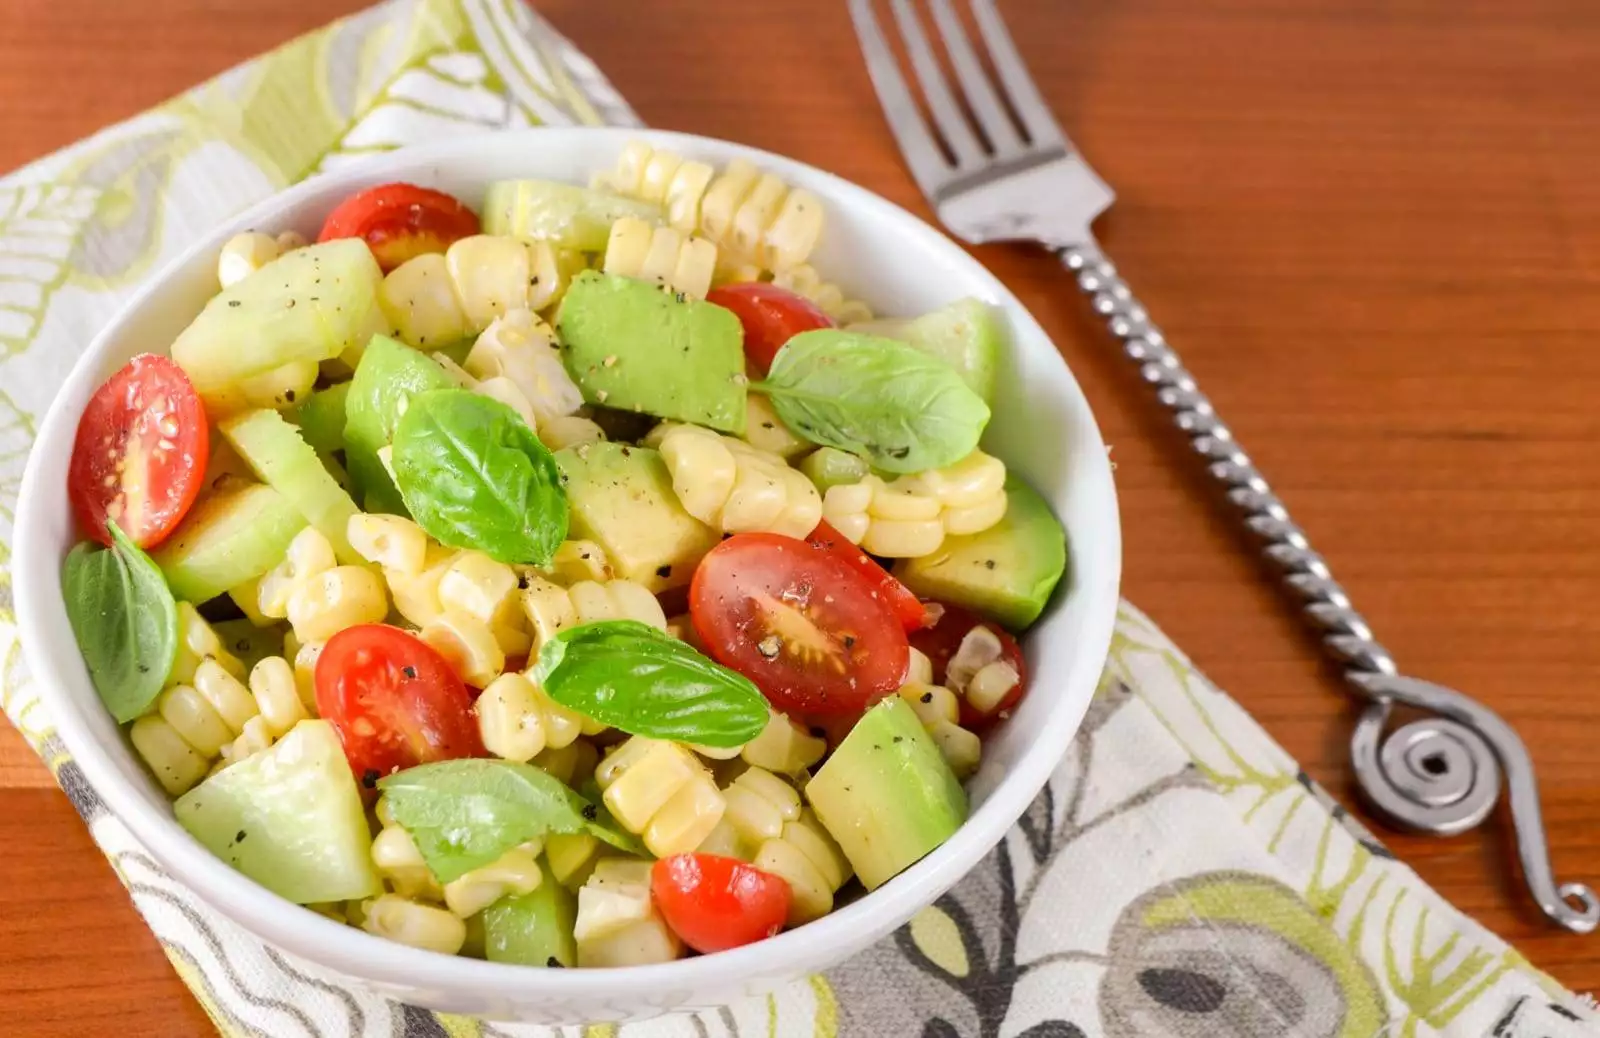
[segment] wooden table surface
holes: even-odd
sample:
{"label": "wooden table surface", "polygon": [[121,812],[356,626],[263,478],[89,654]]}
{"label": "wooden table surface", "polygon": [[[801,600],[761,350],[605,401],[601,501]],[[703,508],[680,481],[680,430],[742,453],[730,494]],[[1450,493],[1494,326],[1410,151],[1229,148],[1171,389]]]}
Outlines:
{"label": "wooden table surface", "polygon": [[[1047,98],[1121,199],[1101,236],[1230,423],[1272,478],[1393,652],[1410,671],[1479,696],[1517,726],[1534,753],[1559,877],[1600,883],[1600,611],[1587,608],[1600,594],[1600,415],[1600,6],[1561,0],[1429,0],[1351,5],[1345,0],[1007,0],[1002,6]],[[1354,803],[1346,743],[1356,710],[1255,559],[1193,457],[1050,258],[1023,248],[976,250],[1050,330],[1094,404],[1117,463],[1126,539],[1125,590],[1337,797]],[[813,162],[925,213],[879,117],[841,3],[547,0],[543,11],[607,70],[649,124],[736,139]],[[208,1024],[147,933],[65,798],[14,731],[0,731],[0,991],[7,1035],[204,1034]],[[359,4],[350,0],[145,0],[0,0],[0,170],[13,169]],[[1391,836],[1391,846],[1440,892],[1572,988],[1600,988],[1600,937],[1562,935],[1543,923],[1510,871],[1510,826],[1503,814],[1478,833],[1450,840]]]}

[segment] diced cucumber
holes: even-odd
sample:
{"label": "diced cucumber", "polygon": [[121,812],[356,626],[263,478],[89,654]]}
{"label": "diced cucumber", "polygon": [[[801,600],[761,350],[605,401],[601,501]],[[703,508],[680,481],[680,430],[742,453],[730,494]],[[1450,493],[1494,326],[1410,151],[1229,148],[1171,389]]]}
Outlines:
{"label": "diced cucumber", "polygon": [[215,296],[172,344],[171,357],[184,369],[202,396],[226,396],[231,385],[298,360],[324,361],[358,346],[388,325],[377,302],[383,275],[364,240],[340,239],[296,249],[271,262]]}
{"label": "diced cucumber", "polygon": [[549,866],[541,862],[542,880],[540,886],[529,894],[502,898],[481,913],[484,929],[486,958],[490,961],[542,967],[551,966],[574,967],[577,959],[574,932],[576,913],[576,897],[557,881]]}
{"label": "diced cucumber", "polygon": [[245,875],[288,900],[301,904],[360,899],[382,893],[382,884],[371,858],[372,840],[359,790],[338,736],[330,724],[322,720],[302,720],[271,748],[250,756],[205,780],[174,803],[174,812],[181,825],[214,854]]}
{"label": "diced cucumber", "polygon": [[346,421],[346,400],[350,387],[350,382],[343,382],[315,392],[292,408],[286,417],[298,426],[305,441],[325,459],[344,448],[344,433]]}
{"label": "diced cucumber", "polygon": [[871,891],[909,867],[949,838],[965,821],[968,809],[965,791],[909,704],[898,696],[891,696],[866,712],[803,790],[821,822],[846,855],[864,885]]}
{"label": "diced cucumber", "polygon": [[821,447],[800,461],[798,468],[813,482],[819,492],[825,493],[831,486],[858,483],[871,472],[868,462],[858,456],[832,447]]}
{"label": "diced cucumber", "polygon": [[606,246],[612,225],[618,219],[631,216],[656,224],[663,223],[664,213],[658,205],[575,185],[532,179],[491,182],[486,193],[483,209],[483,232],[492,235],[507,235],[548,241],[561,248],[592,252],[602,251]]}
{"label": "diced cucumber", "polygon": [[259,484],[244,484],[205,492],[167,541],[152,553],[176,599],[200,603],[256,578],[283,560],[290,541],[308,523],[298,508],[272,487]]}
{"label": "diced cucumber", "polygon": [[376,453],[389,444],[404,407],[401,403],[420,391],[456,387],[456,383],[440,365],[419,351],[386,336],[375,336],[364,354],[349,385],[346,401],[345,449],[347,466],[358,493],[363,495],[367,511],[409,515],[391,477]]}
{"label": "diced cucumber", "polygon": [[361,566],[366,561],[351,547],[347,534],[349,518],[359,511],[350,497],[339,485],[295,427],[274,410],[260,409],[218,423],[222,433],[263,481],[276,489],[298,507],[307,520],[328,538],[339,561]]}

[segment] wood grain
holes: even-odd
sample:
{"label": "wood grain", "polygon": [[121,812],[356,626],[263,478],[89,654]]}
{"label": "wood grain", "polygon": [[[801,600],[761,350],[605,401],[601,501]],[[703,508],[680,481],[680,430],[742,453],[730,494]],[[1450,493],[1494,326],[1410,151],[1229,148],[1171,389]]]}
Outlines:
{"label": "wood grain", "polygon": [[[1600,613],[1587,607],[1600,590],[1600,491],[1594,387],[1600,376],[1600,7],[1563,0],[1413,0],[1389,5],[1328,0],[1080,0],[1009,0],[1002,6],[1047,98],[1122,200],[1102,226],[1102,240],[1405,667],[1483,698],[1519,728],[1536,758],[1559,876],[1600,882],[1600,695]],[[1022,248],[976,249],[1049,329],[1089,395],[1115,453],[1126,534],[1126,591],[1335,794],[1353,803],[1346,748],[1354,708],[1268,580],[1186,448],[1048,257]],[[542,9],[603,66],[650,124],[736,139],[814,162],[925,214],[874,106],[842,5],[785,0],[761,4],[550,0]],[[206,1026],[69,808],[19,738],[7,732],[0,746],[0,998],[16,1034],[99,1034],[102,1017],[124,1035],[201,1033]],[[110,5],[90,0],[0,0],[0,170],[22,164],[354,6],[308,0],[249,5],[197,0]],[[1504,820],[1451,841],[1390,836],[1391,846],[1440,892],[1574,989],[1600,987],[1600,939],[1559,934],[1541,923],[1509,871],[1510,827]]]}

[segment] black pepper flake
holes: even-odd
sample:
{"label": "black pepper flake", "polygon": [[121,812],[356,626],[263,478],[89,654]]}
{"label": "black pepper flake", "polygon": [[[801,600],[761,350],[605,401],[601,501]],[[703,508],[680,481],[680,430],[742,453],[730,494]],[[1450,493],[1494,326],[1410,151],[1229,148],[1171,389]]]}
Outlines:
{"label": "black pepper flake", "polygon": [[625,458],[631,457],[631,448],[625,446],[620,449],[621,455]]}
{"label": "black pepper flake", "polygon": [[250,640],[247,638],[240,638],[235,644],[236,650],[241,653],[247,653],[250,648]]}
{"label": "black pepper flake", "polygon": [[140,662],[137,666],[138,671],[141,673],[148,673],[150,669],[148,664]]}
{"label": "black pepper flake", "polygon": [[247,832],[242,829],[235,834],[234,843],[239,843],[244,841],[247,836]]}
{"label": "black pepper flake", "polygon": [[242,305],[240,300],[230,300],[228,304],[231,308],[236,308]]}
{"label": "black pepper flake", "polygon": [[290,389],[285,391],[285,401],[292,404],[296,398],[296,393],[294,389]]}
{"label": "black pepper flake", "polygon": [[592,821],[598,819],[598,808],[593,804],[585,804],[581,811],[581,813],[585,820]]}
{"label": "black pepper flake", "polygon": [[369,789],[374,789],[380,777],[380,772],[374,769],[366,769],[361,778],[361,783],[364,788]]}
{"label": "black pepper flake", "polygon": [[518,588],[524,590],[530,587],[530,579],[526,572],[518,575]]}
{"label": "black pepper flake", "polygon": [[418,675],[416,668],[407,664],[406,666],[402,667],[402,674],[408,679],[416,679]]}
{"label": "black pepper flake", "polygon": [[848,634],[844,636],[843,641],[844,646],[847,650],[853,648],[857,640],[854,636]]}
{"label": "black pepper flake", "polygon": [[898,744],[903,741],[903,736],[895,735],[892,739],[892,743]]}
{"label": "black pepper flake", "polygon": [[770,430],[775,429],[774,423],[765,421],[762,424],[762,428]]}
{"label": "black pepper flake", "polygon": [[672,573],[672,569],[671,565],[662,565],[656,569],[656,575],[661,578],[665,579],[670,577]]}
{"label": "black pepper flake", "polygon": [[996,567],[996,561],[992,559],[985,561],[984,566],[989,570],[994,570]]}
{"label": "black pepper flake", "polygon": [[925,704],[931,703],[933,699],[933,693],[930,691],[925,693],[921,696],[920,701]]}
{"label": "black pepper flake", "polygon": [[732,537],[734,535],[730,532],[724,532],[720,535],[722,540],[726,540]]}
{"label": "black pepper flake", "polygon": [[821,739],[826,737],[827,734],[825,729],[820,726],[814,725],[809,727],[809,732],[813,737]]}
{"label": "black pepper flake", "polygon": [[565,964],[559,961],[555,956],[549,956],[546,964],[547,968],[565,968]]}

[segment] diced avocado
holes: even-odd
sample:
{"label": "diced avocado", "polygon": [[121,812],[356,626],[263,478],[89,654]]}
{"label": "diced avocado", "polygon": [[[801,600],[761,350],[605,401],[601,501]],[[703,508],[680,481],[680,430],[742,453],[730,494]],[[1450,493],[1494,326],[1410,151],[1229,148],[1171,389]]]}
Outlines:
{"label": "diced avocado", "polygon": [[858,483],[870,473],[868,463],[858,456],[832,447],[821,447],[800,461],[798,466],[802,473],[810,479],[820,492],[825,493],[831,486]]}
{"label": "diced avocado", "polygon": [[555,325],[563,345],[565,365],[589,402],[706,426],[739,435],[745,430],[747,385],[740,321],[731,311],[713,304],[669,294],[653,283],[585,270],[574,279],[561,304]]}
{"label": "diced avocado", "polygon": [[867,889],[873,890],[945,842],[965,822],[969,808],[964,790],[908,703],[893,695],[866,712],[803,790],[824,827],[839,845]]}
{"label": "diced avocado", "polygon": [[636,581],[655,592],[688,584],[699,561],[720,540],[714,530],[685,512],[672,488],[671,476],[657,450],[604,441],[556,451],[555,458],[562,471],[570,512],[570,537],[598,541],[620,577]]}
{"label": "diced avocado", "polygon": [[849,330],[900,340],[951,365],[987,403],[993,403],[997,365],[1008,341],[1003,320],[994,308],[970,296],[914,319],[884,319],[850,325]]}
{"label": "diced avocado", "polygon": [[924,557],[900,560],[894,567],[893,574],[918,595],[969,607],[1018,632],[1038,618],[1064,572],[1067,561],[1066,533],[1042,497],[1019,478],[1009,475],[1006,485],[1008,502],[1005,516],[995,526],[976,534],[947,537],[938,550]]}
{"label": "diced avocado", "polygon": [[312,393],[293,407],[286,415],[290,421],[297,425],[305,441],[325,459],[344,448],[344,433],[346,422],[346,401],[350,387],[350,382],[343,382]]}
{"label": "diced avocado", "polygon": [[484,929],[486,958],[490,961],[541,967],[551,966],[572,967],[576,965],[576,947],[574,937],[576,897],[556,880],[549,866],[541,862],[542,879],[539,887],[529,894],[502,898],[481,913]]}
{"label": "diced avocado", "polygon": [[288,900],[302,904],[367,898],[383,892],[371,855],[372,840],[359,790],[336,732],[326,720],[303,720],[268,749],[252,755],[209,778],[175,802],[174,811],[178,822],[213,853],[240,872]]}
{"label": "diced avocado", "polygon": [[212,490],[203,495],[172,535],[152,554],[176,599],[202,603],[257,577],[283,560],[290,541],[308,522],[298,508],[276,490],[262,484],[246,484]]}
{"label": "diced avocado", "polygon": [[547,241],[561,248],[600,253],[606,247],[612,224],[618,219],[632,216],[657,225],[663,222],[664,213],[658,205],[575,185],[531,179],[492,182],[487,190],[483,207],[483,232],[492,235],[508,235]]}
{"label": "diced avocado", "polygon": [[329,360],[364,342],[387,325],[376,296],[384,275],[362,239],[340,239],[296,249],[271,262],[216,295],[173,343],[170,356],[183,368],[203,397],[225,391],[231,384],[299,360]]}
{"label": "diced avocado", "polygon": [[346,462],[350,476],[368,511],[408,515],[399,492],[387,470],[378,459],[377,451],[389,444],[403,410],[402,401],[428,389],[455,388],[457,383],[441,366],[426,355],[387,336],[373,336],[356,369],[346,397],[346,423],[344,431]]}
{"label": "diced avocado", "polygon": [[311,524],[326,536],[339,560],[345,564],[360,565],[366,561],[351,547],[347,534],[349,518],[358,512],[356,505],[328,471],[321,460],[296,429],[275,410],[259,409],[219,422],[219,430],[262,481],[277,490],[297,507]]}
{"label": "diced avocado", "polygon": [[216,622],[210,625],[225,650],[237,658],[248,672],[257,662],[268,656],[281,655],[283,648],[283,632],[279,626],[258,627],[248,618]]}

